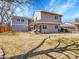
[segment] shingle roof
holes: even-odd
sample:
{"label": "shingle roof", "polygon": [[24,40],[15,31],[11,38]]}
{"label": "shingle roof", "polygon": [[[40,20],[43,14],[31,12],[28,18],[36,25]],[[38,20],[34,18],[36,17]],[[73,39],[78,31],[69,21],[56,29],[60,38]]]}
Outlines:
{"label": "shingle roof", "polygon": [[40,12],[47,13],[53,15],[57,15],[62,16],[62,15],[58,13],[54,13],[46,11],[41,10],[38,10],[34,12]]}
{"label": "shingle roof", "polygon": [[62,23],[56,22],[33,22],[33,24],[60,24]]}
{"label": "shingle roof", "polygon": [[79,22],[75,22],[72,24],[79,24]]}
{"label": "shingle roof", "polygon": [[73,24],[62,24],[59,26],[63,27],[74,28],[76,26]]}
{"label": "shingle roof", "polygon": [[16,18],[19,18],[27,20],[33,20],[30,18],[26,17],[16,16],[12,16],[12,20]]}

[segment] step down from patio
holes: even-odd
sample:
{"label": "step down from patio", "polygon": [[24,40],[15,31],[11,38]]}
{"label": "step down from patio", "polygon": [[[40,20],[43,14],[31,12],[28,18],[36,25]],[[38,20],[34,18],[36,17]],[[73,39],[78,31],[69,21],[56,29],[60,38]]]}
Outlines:
{"label": "step down from patio", "polygon": [[4,55],[2,48],[0,48],[0,59],[3,59],[3,55]]}

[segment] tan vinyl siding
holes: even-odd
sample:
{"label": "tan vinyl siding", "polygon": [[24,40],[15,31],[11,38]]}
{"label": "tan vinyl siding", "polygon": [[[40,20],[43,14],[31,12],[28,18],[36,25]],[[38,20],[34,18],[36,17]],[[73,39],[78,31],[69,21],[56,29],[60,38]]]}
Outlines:
{"label": "tan vinyl siding", "polygon": [[42,29],[42,33],[54,33],[58,32],[58,29],[55,28],[56,25],[52,24],[42,24],[47,26],[47,28],[46,29]]}
{"label": "tan vinyl siding", "polygon": [[[40,12],[35,12],[34,17],[34,21],[37,22],[54,22],[61,23],[61,16],[59,15],[54,15],[56,14],[52,15],[48,13],[44,13],[39,11]],[[57,19],[54,18],[57,17]]]}

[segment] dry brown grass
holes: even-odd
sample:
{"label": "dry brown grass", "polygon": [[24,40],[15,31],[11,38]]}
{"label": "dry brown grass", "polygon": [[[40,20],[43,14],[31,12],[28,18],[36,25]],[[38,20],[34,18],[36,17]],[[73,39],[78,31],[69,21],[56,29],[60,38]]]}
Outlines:
{"label": "dry brown grass", "polygon": [[[24,32],[26,33],[21,32],[17,33],[18,32],[14,33],[0,33],[0,48],[3,48],[5,55],[6,58],[10,58],[9,57],[18,55],[23,54],[27,52],[33,48],[40,44],[40,41],[41,43],[43,39],[48,37],[51,36],[50,39],[45,40],[47,41],[41,46],[43,47],[41,47],[37,50],[42,50],[51,48],[56,46],[57,44],[57,42],[54,42],[51,40],[55,40],[60,39],[61,40],[62,39],[68,42],[67,45],[70,41],[71,40],[75,40],[73,41],[79,42],[79,34],[36,34],[38,35],[29,33]],[[40,56],[38,56],[31,58],[34,59],[45,59],[48,58],[46,59],[50,58],[44,55]],[[63,46],[63,44],[60,45]],[[60,57],[59,59],[61,59]]]}

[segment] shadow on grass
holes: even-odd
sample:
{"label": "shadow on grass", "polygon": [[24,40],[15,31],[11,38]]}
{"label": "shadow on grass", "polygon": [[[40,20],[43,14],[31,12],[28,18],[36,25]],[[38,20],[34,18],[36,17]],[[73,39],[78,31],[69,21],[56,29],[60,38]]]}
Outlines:
{"label": "shadow on grass", "polygon": [[[46,40],[51,38],[49,37],[47,38],[46,38],[37,46],[31,50],[29,51],[25,54],[14,56],[13,56],[9,58],[4,58],[7,59],[26,59],[39,55],[45,55],[52,59],[56,59],[57,58],[53,56],[48,53],[55,52],[56,52],[56,53],[65,55],[67,58],[68,59],[72,59],[72,57],[65,53],[63,52],[69,51],[74,53],[77,54],[77,53],[73,51],[79,51],[79,44],[78,44],[73,41],[72,40],[73,43],[72,44],[68,44],[64,43],[65,42],[62,40],[55,40],[58,42],[57,46],[56,46],[53,48],[51,48],[46,50],[36,51],[35,53],[35,49],[36,50],[43,45]],[[63,43],[66,45],[63,47],[59,47],[61,43],[61,42]],[[74,59],[78,59],[79,57],[78,55],[72,55],[76,58]]]}

